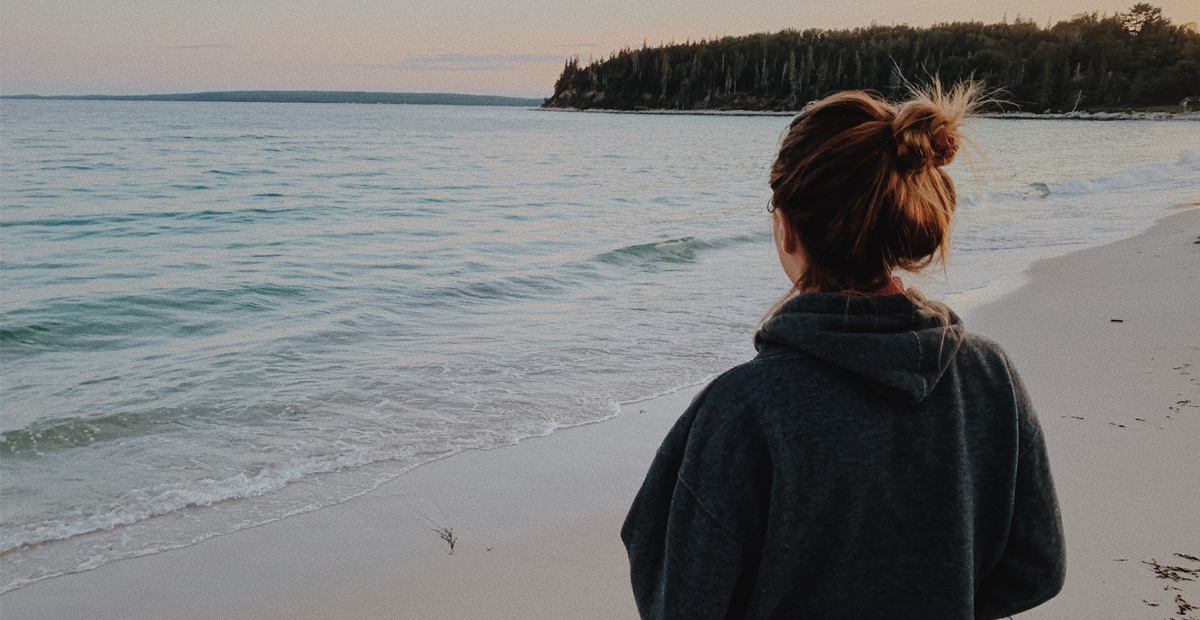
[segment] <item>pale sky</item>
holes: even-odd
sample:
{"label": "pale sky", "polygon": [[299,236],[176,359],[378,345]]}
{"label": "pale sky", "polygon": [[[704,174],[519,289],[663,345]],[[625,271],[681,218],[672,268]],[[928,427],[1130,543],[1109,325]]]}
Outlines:
{"label": "pale sky", "polygon": [[[448,92],[548,97],[566,57],[602,58],[623,47],[776,31],[787,28],[850,28],[874,23],[927,26],[937,22],[974,20],[990,23],[1020,17],[1044,24],[1085,12],[1114,13],[1126,10],[1137,0],[768,0],[759,2],[696,0],[262,0],[4,0],[0,6],[0,94],[148,94],[226,90],[353,90],[403,92]],[[1200,0],[1153,0],[1174,23],[1200,22]]]}

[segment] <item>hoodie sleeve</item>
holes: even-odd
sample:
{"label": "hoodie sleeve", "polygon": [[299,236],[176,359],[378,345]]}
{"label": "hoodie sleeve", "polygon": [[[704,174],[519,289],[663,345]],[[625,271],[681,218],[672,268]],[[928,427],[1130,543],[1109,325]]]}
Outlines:
{"label": "hoodie sleeve", "polygon": [[1003,553],[997,565],[983,580],[979,588],[976,603],[977,617],[989,619],[1003,618],[1032,608],[1050,599],[1061,590],[1065,575],[1065,558],[1063,530],[1042,432],[1023,385],[1015,370],[1009,365],[1019,417],[1019,450],[1011,525]]}
{"label": "hoodie sleeve", "polygon": [[693,421],[705,393],[701,393],[676,424],[660,448],[622,528],[622,537],[628,552],[634,596],[642,618],[646,620],[699,620],[728,618],[736,605],[739,581],[745,573],[743,542],[702,504],[694,490],[679,477]]}

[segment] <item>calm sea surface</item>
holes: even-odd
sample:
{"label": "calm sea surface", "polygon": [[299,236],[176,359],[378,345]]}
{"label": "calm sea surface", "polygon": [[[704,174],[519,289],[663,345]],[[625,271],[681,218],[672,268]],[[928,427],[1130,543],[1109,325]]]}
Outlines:
{"label": "calm sea surface", "polygon": [[[6,101],[0,103],[0,432],[0,590],[199,540],[347,500],[422,463],[466,449],[493,447],[614,415],[617,405],[692,384],[752,356],[751,329],[786,287],[769,238],[766,175],[787,118],[579,114],[505,108],[357,105]],[[948,277],[922,277],[918,286],[963,308],[1010,288],[1035,259],[1133,234],[1200,195],[1200,122],[976,121],[972,135],[983,153],[952,167],[962,197]]]}

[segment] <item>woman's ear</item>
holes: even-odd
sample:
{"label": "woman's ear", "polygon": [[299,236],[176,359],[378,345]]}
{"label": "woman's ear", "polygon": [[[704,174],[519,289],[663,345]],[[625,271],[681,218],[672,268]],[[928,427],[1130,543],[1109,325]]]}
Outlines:
{"label": "woman's ear", "polygon": [[777,246],[783,253],[792,254],[796,253],[797,247],[796,241],[786,217],[782,213],[779,209],[775,209],[772,214],[773,218],[773,235]]}
{"label": "woman's ear", "polygon": [[806,260],[802,245],[793,233],[785,216],[776,209],[773,214],[772,230],[780,264],[793,286],[798,287],[807,266]]}

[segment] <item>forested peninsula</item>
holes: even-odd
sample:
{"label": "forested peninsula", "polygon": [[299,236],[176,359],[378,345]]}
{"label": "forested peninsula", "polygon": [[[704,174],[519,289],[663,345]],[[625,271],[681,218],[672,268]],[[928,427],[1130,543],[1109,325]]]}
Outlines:
{"label": "forested peninsula", "polygon": [[1137,4],[1127,12],[1109,16],[1086,14],[1046,27],[1020,19],[1008,24],[952,23],[923,28],[878,25],[850,30],[792,30],[619,51],[608,58],[581,65],[577,57],[568,61],[544,107],[623,110],[798,110],[808,102],[847,88],[874,90],[890,98],[902,98],[910,84],[925,84],[936,76],[945,84],[975,77],[1000,103],[991,103],[989,111],[1018,111],[1044,113],[1162,109],[1179,111],[1200,106],[1200,33],[1194,23],[1176,25],[1150,4]]}

